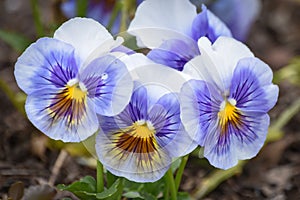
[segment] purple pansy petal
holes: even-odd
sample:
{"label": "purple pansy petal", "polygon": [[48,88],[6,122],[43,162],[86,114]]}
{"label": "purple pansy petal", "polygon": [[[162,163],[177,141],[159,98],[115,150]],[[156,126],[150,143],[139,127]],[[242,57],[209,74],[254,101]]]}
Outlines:
{"label": "purple pansy petal", "polygon": [[111,50],[111,52],[122,52],[128,55],[136,54],[136,52],[135,51],[130,49],[123,45],[121,45]]}
{"label": "purple pansy petal", "polygon": [[227,169],[232,167],[238,163],[237,152],[233,144],[234,131],[237,131],[235,130],[231,130],[229,127],[229,132],[222,135],[218,126],[218,121],[217,119],[213,119],[209,125],[208,132],[204,142],[204,157],[207,158],[211,165],[215,167],[223,169]]}
{"label": "purple pansy petal", "polygon": [[163,95],[159,100],[151,109],[149,113],[149,120],[155,128],[156,132],[155,136],[161,148],[163,148],[173,157],[179,157],[185,155],[189,153],[196,148],[197,144],[191,139],[185,130],[181,122],[180,117],[180,109],[179,98],[177,94],[173,93]]}
{"label": "purple pansy petal", "polygon": [[269,66],[260,60],[256,58],[244,58],[239,61],[236,68],[234,72],[230,90],[230,98],[237,100],[237,107],[243,111],[249,111],[265,113],[269,111],[273,107],[277,101],[278,95],[279,90],[277,86],[271,83],[272,79],[272,72]]}
{"label": "purple pansy petal", "polygon": [[255,19],[258,15],[260,10],[261,4],[259,0],[218,0],[209,7],[212,12],[225,22],[230,29],[232,33],[235,38],[241,41],[245,41],[247,37],[250,28]]}
{"label": "purple pansy petal", "polygon": [[122,113],[120,114],[122,119],[125,120],[129,118],[134,122],[139,120],[143,120],[147,119],[148,106],[148,102],[147,91],[145,87],[140,86],[136,86],[129,103]]}
{"label": "purple pansy petal", "polygon": [[163,147],[167,142],[172,140],[181,125],[180,116],[180,107],[177,94],[170,93],[166,94],[159,99],[158,102],[151,107],[149,113],[149,117],[148,117],[154,127],[156,131],[156,136],[159,140],[159,142],[161,138],[162,143],[161,143]]}
{"label": "purple pansy petal", "polygon": [[191,37],[191,27],[193,19],[197,16],[196,7],[187,0],[166,0],[162,1],[158,0],[148,0],[142,2],[138,7],[134,18],[130,24],[128,30],[129,33],[137,36],[139,46],[146,46],[150,48],[156,48],[160,46],[162,42],[168,39],[180,38],[184,37]]}
{"label": "purple pansy petal", "polygon": [[29,119],[37,128],[51,138],[57,140],[61,140],[64,142],[78,142],[83,140],[87,138],[96,132],[98,128],[98,120],[96,114],[93,109],[93,103],[88,99],[86,99],[81,102],[77,102],[73,99],[68,99],[67,94],[61,94],[64,92],[51,89],[43,89],[28,96],[25,106],[26,112]]}
{"label": "purple pansy petal", "polygon": [[47,89],[56,89],[64,87],[68,81],[76,77],[78,72],[78,66],[80,65],[80,61],[76,59],[74,52],[74,48],[68,44],[55,39],[49,38],[41,38],[27,48],[25,51],[18,59],[15,66],[15,73],[16,80],[19,86],[25,93],[30,94],[42,88]]}
{"label": "purple pansy petal", "polygon": [[206,136],[209,131],[209,127],[212,120],[216,119],[216,114],[219,110],[219,106],[222,102],[222,98],[217,92],[212,85],[204,81],[198,80],[191,80],[186,83],[182,87],[180,95],[181,109],[181,118],[184,125],[187,131],[195,141],[197,141],[199,145],[204,146],[204,141]]}
{"label": "purple pansy petal", "polygon": [[263,114],[251,112],[244,112],[244,118],[243,120],[245,124],[244,125],[239,131],[235,133],[234,139],[234,143],[233,145],[236,149],[238,159],[248,159],[252,158],[257,155],[257,154],[264,144],[268,132],[268,128],[270,123],[270,119],[268,115],[269,114]]}
{"label": "purple pansy petal", "polygon": [[199,55],[199,50],[195,41],[191,40],[185,40],[172,39],[164,41],[160,47],[152,50],[147,54],[147,57],[154,61],[154,62],[162,64],[166,66],[171,67],[180,71],[182,71],[184,66],[186,63],[197,55]]}
{"label": "purple pansy petal", "polygon": [[257,155],[257,154],[263,145],[266,137],[269,124],[269,116],[266,114],[261,115],[260,113],[244,113],[241,120],[241,126],[237,128],[231,124],[229,124],[226,132],[221,134],[219,127],[214,125],[218,124],[218,122],[212,120],[210,130],[205,140],[204,155],[209,161],[213,166],[223,169],[228,169],[236,165],[239,159],[248,159],[252,158]]}
{"label": "purple pansy petal", "polygon": [[118,59],[113,56],[106,55],[92,61],[79,75],[80,80],[84,83],[85,86],[88,91],[88,96],[92,99],[95,104],[95,111],[99,114],[103,115],[110,116],[120,113],[129,102],[133,87],[133,82],[130,75],[127,70],[125,64]]}
{"label": "purple pansy petal", "polygon": [[192,30],[192,36],[196,41],[201,37],[205,36],[208,37],[213,43],[219,36],[223,36],[232,37],[232,35],[230,31],[226,25],[217,17],[211,12],[207,9],[205,5],[202,5],[202,12],[198,14],[194,20],[193,19]]}

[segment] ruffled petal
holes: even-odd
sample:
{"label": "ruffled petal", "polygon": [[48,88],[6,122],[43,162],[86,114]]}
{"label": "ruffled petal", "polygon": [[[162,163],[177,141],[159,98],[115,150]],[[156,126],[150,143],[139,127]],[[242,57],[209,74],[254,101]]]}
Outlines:
{"label": "ruffled petal", "polygon": [[236,107],[243,111],[249,111],[265,113],[269,111],[272,107],[273,108],[277,101],[279,91],[278,86],[272,84],[273,73],[269,66],[260,60],[256,58],[244,58],[239,61],[236,68],[234,72],[230,90],[230,97],[236,100],[237,104]]}
{"label": "ruffled petal", "polygon": [[176,39],[171,39],[163,42],[161,46],[150,51],[147,55],[147,57],[154,61],[154,62],[168,66],[180,71],[182,71],[184,66],[186,63],[197,55],[199,55],[199,50],[195,41],[190,39],[185,41],[180,40]]}
{"label": "ruffled petal", "polygon": [[198,43],[200,51],[200,55],[189,61],[184,67],[183,71],[181,71],[185,74],[187,74],[190,76],[194,79],[201,80],[205,80],[205,81],[210,83],[220,90],[224,92],[226,87],[223,81],[224,80],[221,68],[225,68],[225,66],[219,64],[222,62],[222,58],[218,53],[213,51],[212,49],[211,42],[206,37],[202,37],[204,38],[199,39]]}
{"label": "ruffled petal", "polygon": [[254,57],[253,53],[249,50],[247,46],[240,42],[232,38],[220,36],[213,44],[205,37],[200,38],[198,41],[198,45],[200,50],[200,55],[196,63],[192,67],[197,68],[198,74],[202,75],[203,79],[207,81],[212,83],[216,83],[216,87],[223,91],[227,91],[230,86],[233,72],[239,60],[246,57]]}
{"label": "ruffled petal", "polygon": [[192,36],[196,41],[201,37],[205,36],[209,38],[211,42],[215,42],[215,41],[219,36],[223,36],[232,37],[232,35],[230,31],[226,25],[217,17],[211,12],[207,9],[205,5],[202,5],[202,12],[197,15],[197,17],[193,20],[192,29]]}
{"label": "ruffled petal", "polygon": [[211,165],[218,168],[224,169],[228,169],[234,166],[238,163],[237,151],[238,151],[234,146],[233,138],[236,130],[232,130],[230,125],[230,127],[227,133],[223,134],[222,135],[218,126],[218,121],[217,119],[213,119],[209,125],[208,131],[204,143],[204,157],[207,158]]}
{"label": "ruffled petal", "polygon": [[145,46],[149,48],[159,47],[164,40],[171,39],[187,37],[191,37],[191,33],[192,21],[197,15],[196,11],[196,7],[187,0],[166,0],[162,1],[158,0],[149,0],[141,3],[137,9],[136,13],[134,18],[130,24],[128,30],[129,33],[137,36],[138,44],[140,47]]}
{"label": "ruffled petal", "polygon": [[110,33],[106,29],[106,28],[96,21],[92,19],[86,18],[81,18],[77,17],[67,21],[63,24],[56,30],[54,34],[54,38],[65,42],[72,45],[76,50],[78,54],[83,61],[87,60],[90,55],[96,50],[103,49],[99,52],[96,52],[100,55],[108,52],[115,47],[114,40]]}
{"label": "ruffled petal", "polygon": [[187,133],[184,128],[181,122],[180,115],[180,109],[179,98],[177,94],[173,93],[163,95],[159,100],[150,110],[148,119],[153,126],[156,132],[155,137],[160,147],[165,149],[173,157],[179,157],[185,155],[195,149],[197,145],[193,140]]}
{"label": "ruffled petal", "polygon": [[253,53],[250,50],[247,46],[233,38],[226,37],[220,36],[215,42],[212,47],[212,48],[216,53],[222,57],[222,62],[217,65],[221,67],[219,67],[225,83],[226,83],[227,89],[229,85],[227,85],[228,84],[230,84],[229,80],[231,80],[233,72],[237,64],[240,59],[250,57],[254,57]]}
{"label": "ruffled petal", "polygon": [[19,86],[25,93],[30,94],[42,88],[45,89],[56,89],[64,87],[68,81],[76,77],[78,72],[78,67],[80,64],[80,60],[76,59],[74,52],[74,48],[68,44],[55,39],[49,38],[41,38],[27,48],[23,54],[19,58],[15,65],[15,70],[14,72],[17,83]]}
{"label": "ruffled petal", "polygon": [[235,149],[237,156],[238,159],[249,159],[255,157],[264,144],[268,132],[268,128],[270,123],[270,119],[268,115],[269,114],[263,114],[251,112],[244,112],[243,117],[243,122],[244,124],[239,131],[235,133],[233,142],[233,146],[237,149]]}
{"label": "ruffled petal", "polygon": [[49,137],[56,140],[61,140],[64,142],[79,142],[84,140],[96,132],[98,128],[98,122],[96,114],[94,111],[93,103],[87,98],[83,98],[80,100],[70,99],[67,92],[64,90],[51,90],[47,89],[38,91],[28,96],[25,106],[26,112],[29,119],[38,129]]}
{"label": "ruffled petal", "polygon": [[216,114],[219,110],[219,106],[222,102],[222,98],[209,83],[199,80],[190,80],[184,84],[181,90],[180,96],[181,110],[181,116],[182,122],[184,126],[191,138],[196,141],[199,145],[204,146],[206,137],[209,131],[210,124],[215,120],[217,114]]}
{"label": "ruffled petal", "polygon": [[95,111],[99,114],[103,115],[110,116],[120,113],[125,107],[128,103],[130,99],[133,87],[133,82],[125,64],[115,57],[110,55],[106,55],[96,59],[91,62],[84,70],[79,73],[79,78],[84,84],[88,92],[88,96],[92,99],[95,105]]}
{"label": "ruffled petal", "polygon": [[224,169],[228,169],[234,166],[238,163],[238,160],[243,160],[252,158],[257,155],[257,154],[262,147],[264,143],[268,131],[269,121],[269,117],[267,114],[253,113],[242,113],[239,121],[239,125],[237,126],[232,123],[228,123],[226,130],[226,132],[221,132],[221,130],[218,126],[218,121],[214,121],[210,124],[209,131],[205,139],[204,150],[204,156],[209,160],[210,164],[218,168]]}

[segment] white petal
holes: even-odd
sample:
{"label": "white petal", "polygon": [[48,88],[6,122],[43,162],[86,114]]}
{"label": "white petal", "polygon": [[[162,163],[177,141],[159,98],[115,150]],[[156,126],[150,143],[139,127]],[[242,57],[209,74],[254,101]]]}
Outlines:
{"label": "white petal", "polygon": [[188,78],[188,76],[170,67],[155,63],[151,60],[142,54],[137,53],[137,54],[128,55],[124,55],[118,59],[125,63],[134,81],[138,81],[142,85],[146,87],[149,93],[149,95],[153,97],[155,102],[162,96],[167,93],[174,92],[179,92],[182,85]]}
{"label": "white petal", "polygon": [[[243,58],[250,57],[254,57],[253,53],[250,50],[247,46],[235,39],[233,38],[220,36],[214,43],[210,49],[222,58],[219,60],[215,60],[215,61],[223,79],[223,81],[227,83],[232,77],[233,72],[239,60]],[[199,48],[202,46],[202,39],[200,38],[198,42]],[[205,47],[202,51],[209,51],[211,50]]]}
{"label": "white petal", "polygon": [[[113,47],[114,40],[110,33],[106,29],[106,28],[96,21],[92,19],[86,18],[81,18],[77,17],[69,20],[63,24],[56,30],[54,34],[54,38],[55,38],[70,44],[75,48],[78,54],[82,60],[86,60],[94,50],[96,50],[99,46],[103,45],[112,44]],[[102,52],[103,53],[107,52],[107,48],[104,48]]]}
{"label": "white petal", "polygon": [[136,12],[135,16],[130,25],[128,29],[129,33],[137,36],[138,44],[140,46],[146,46],[150,48],[157,47],[161,44],[163,40],[187,36],[190,37],[191,35],[191,29],[193,20],[197,15],[196,11],[196,7],[187,0],[148,0],[141,3]]}
{"label": "white petal", "polygon": [[204,37],[203,37],[199,39],[198,43],[201,55],[197,56],[186,64],[184,67],[183,73],[190,75],[193,78],[199,80],[204,80],[209,82],[214,85],[222,91],[224,91],[225,87],[223,81],[221,72],[220,68],[226,67],[223,65],[218,64],[223,62],[222,61],[222,57],[215,52],[214,52],[212,48],[211,43],[208,38]]}

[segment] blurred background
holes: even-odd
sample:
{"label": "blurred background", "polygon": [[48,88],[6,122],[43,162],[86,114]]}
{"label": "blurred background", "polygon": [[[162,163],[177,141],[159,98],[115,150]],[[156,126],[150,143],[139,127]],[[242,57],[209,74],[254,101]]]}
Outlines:
{"label": "blurred background", "polygon": [[[56,191],[52,186],[61,183],[68,184],[86,175],[95,176],[94,164],[88,158],[88,153],[82,145],[63,144],[49,139],[32,126],[24,114],[23,106],[25,98],[24,94],[19,90],[13,77],[14,65],[18,57],[27,46],[38,38],[44,36],[51,37],[55,29],[70,17],[87,15],[101,21],[105,25],[115,34],[120,30],[124,30],[134,15],[135,7],[140,1],[132,1],[129,8],[124,11],[124,2],[111,0],[93,1],[89,2],[82,0],[77,1],[41,0],[0,0],[0,162],[0,198],[5,199],[8,193],[20,194],[39,193],[47,194],[44,199],[61,199],[65,197],[77,199],[69,193]],[[277,104],[270,113],[272,124],[270,131],[271,135],[268,139],[268,144],[262,149],[257,157],[242,165],[229,178],[225,176],[210,193],[206,195],[204,199],[300,199],[300,45],[300,0],[260,0],[251,23],[243,20],[243,15],[247,16],[247,9],[232,16],[242,24],[249,23],[248,29],[241,39],[248,45],[255,55],[270,65],[274,72],[274,82],[280,86],[280,96]],[[205,177],[216,170],[204,159],[199,159],[196,151],[189,159],[182,182],[181,189],[199,196],[201,186]],[[217,13],[218,11],[212,4],[218,1],[207,1],[207,5]],[[200,5],[202,1],[192,0],[195,4]],[[82,3],[81,9],[77,9],[76,5]],[[229,7],[226,12],[233,11],[233,7]],[[118,11],[127,12],[124,20],[124,15]],[[219,0],[225,2],[231,2],[226,0]],[[48,182],[51,186],[45,186]]]}

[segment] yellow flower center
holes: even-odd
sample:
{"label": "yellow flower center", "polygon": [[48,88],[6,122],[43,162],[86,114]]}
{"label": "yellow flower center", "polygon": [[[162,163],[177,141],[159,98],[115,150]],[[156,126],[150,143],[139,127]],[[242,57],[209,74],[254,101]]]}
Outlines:
{"label": "yellow flower center", "polygon": [[151,123],[150,122],[146,122],[143,120],[134,123],[130,126],[125,129],[119,131],[114,134],[114,139],[117,147],[124,150],[128,152],[141,153],[147,153],[154,152],[157,148],[157,144],[156,140],[154,136],[155,134],[155,130]]}
{"label": "yellow flower center", "polygon": [[86,107],[85,109],[86,103],[87,91],[83,84],[79,82],[79,84],[76,80],[74,81],[70,81],[63,90],[56,94],[48,108],[50,116],[52,117],[53,121],[55,121],[62,118],[65,118],[68,126],[72,125],[73,124],[78,124],[81,120],[84,115],[85,117]]}
{"label": "yellow flower center", "polygon": [[232,99],[230,99],[225,101],[224,101],[221,106],[221,110],[218,112],[219,126],[221,128],[221,132],[222,134],[226,132],[228,128],[228,125],[231,124],[236,128],[237,128],[240,126],[241,122],[241,113],[237,108],[235,105],[236,105],[236,101]]}
{"label": "yellow flower center", "polygon": [[152,126],[151,122],[146,122],[143,120],[135,122],[132,126],[132,129],[130,130],[135,130],[132,133],[135,137],[146,138],[153,136],[155,133],[154,127]]}
{"label": "yellow flower center", "polygon": [[66,94],[65,94],[67,99],[70,99],[81,102],[84,100],[87,93],[87,91],[83,91],[80,87],[78,83],[76,84],[75,84],[71,86],[67,86]]}

